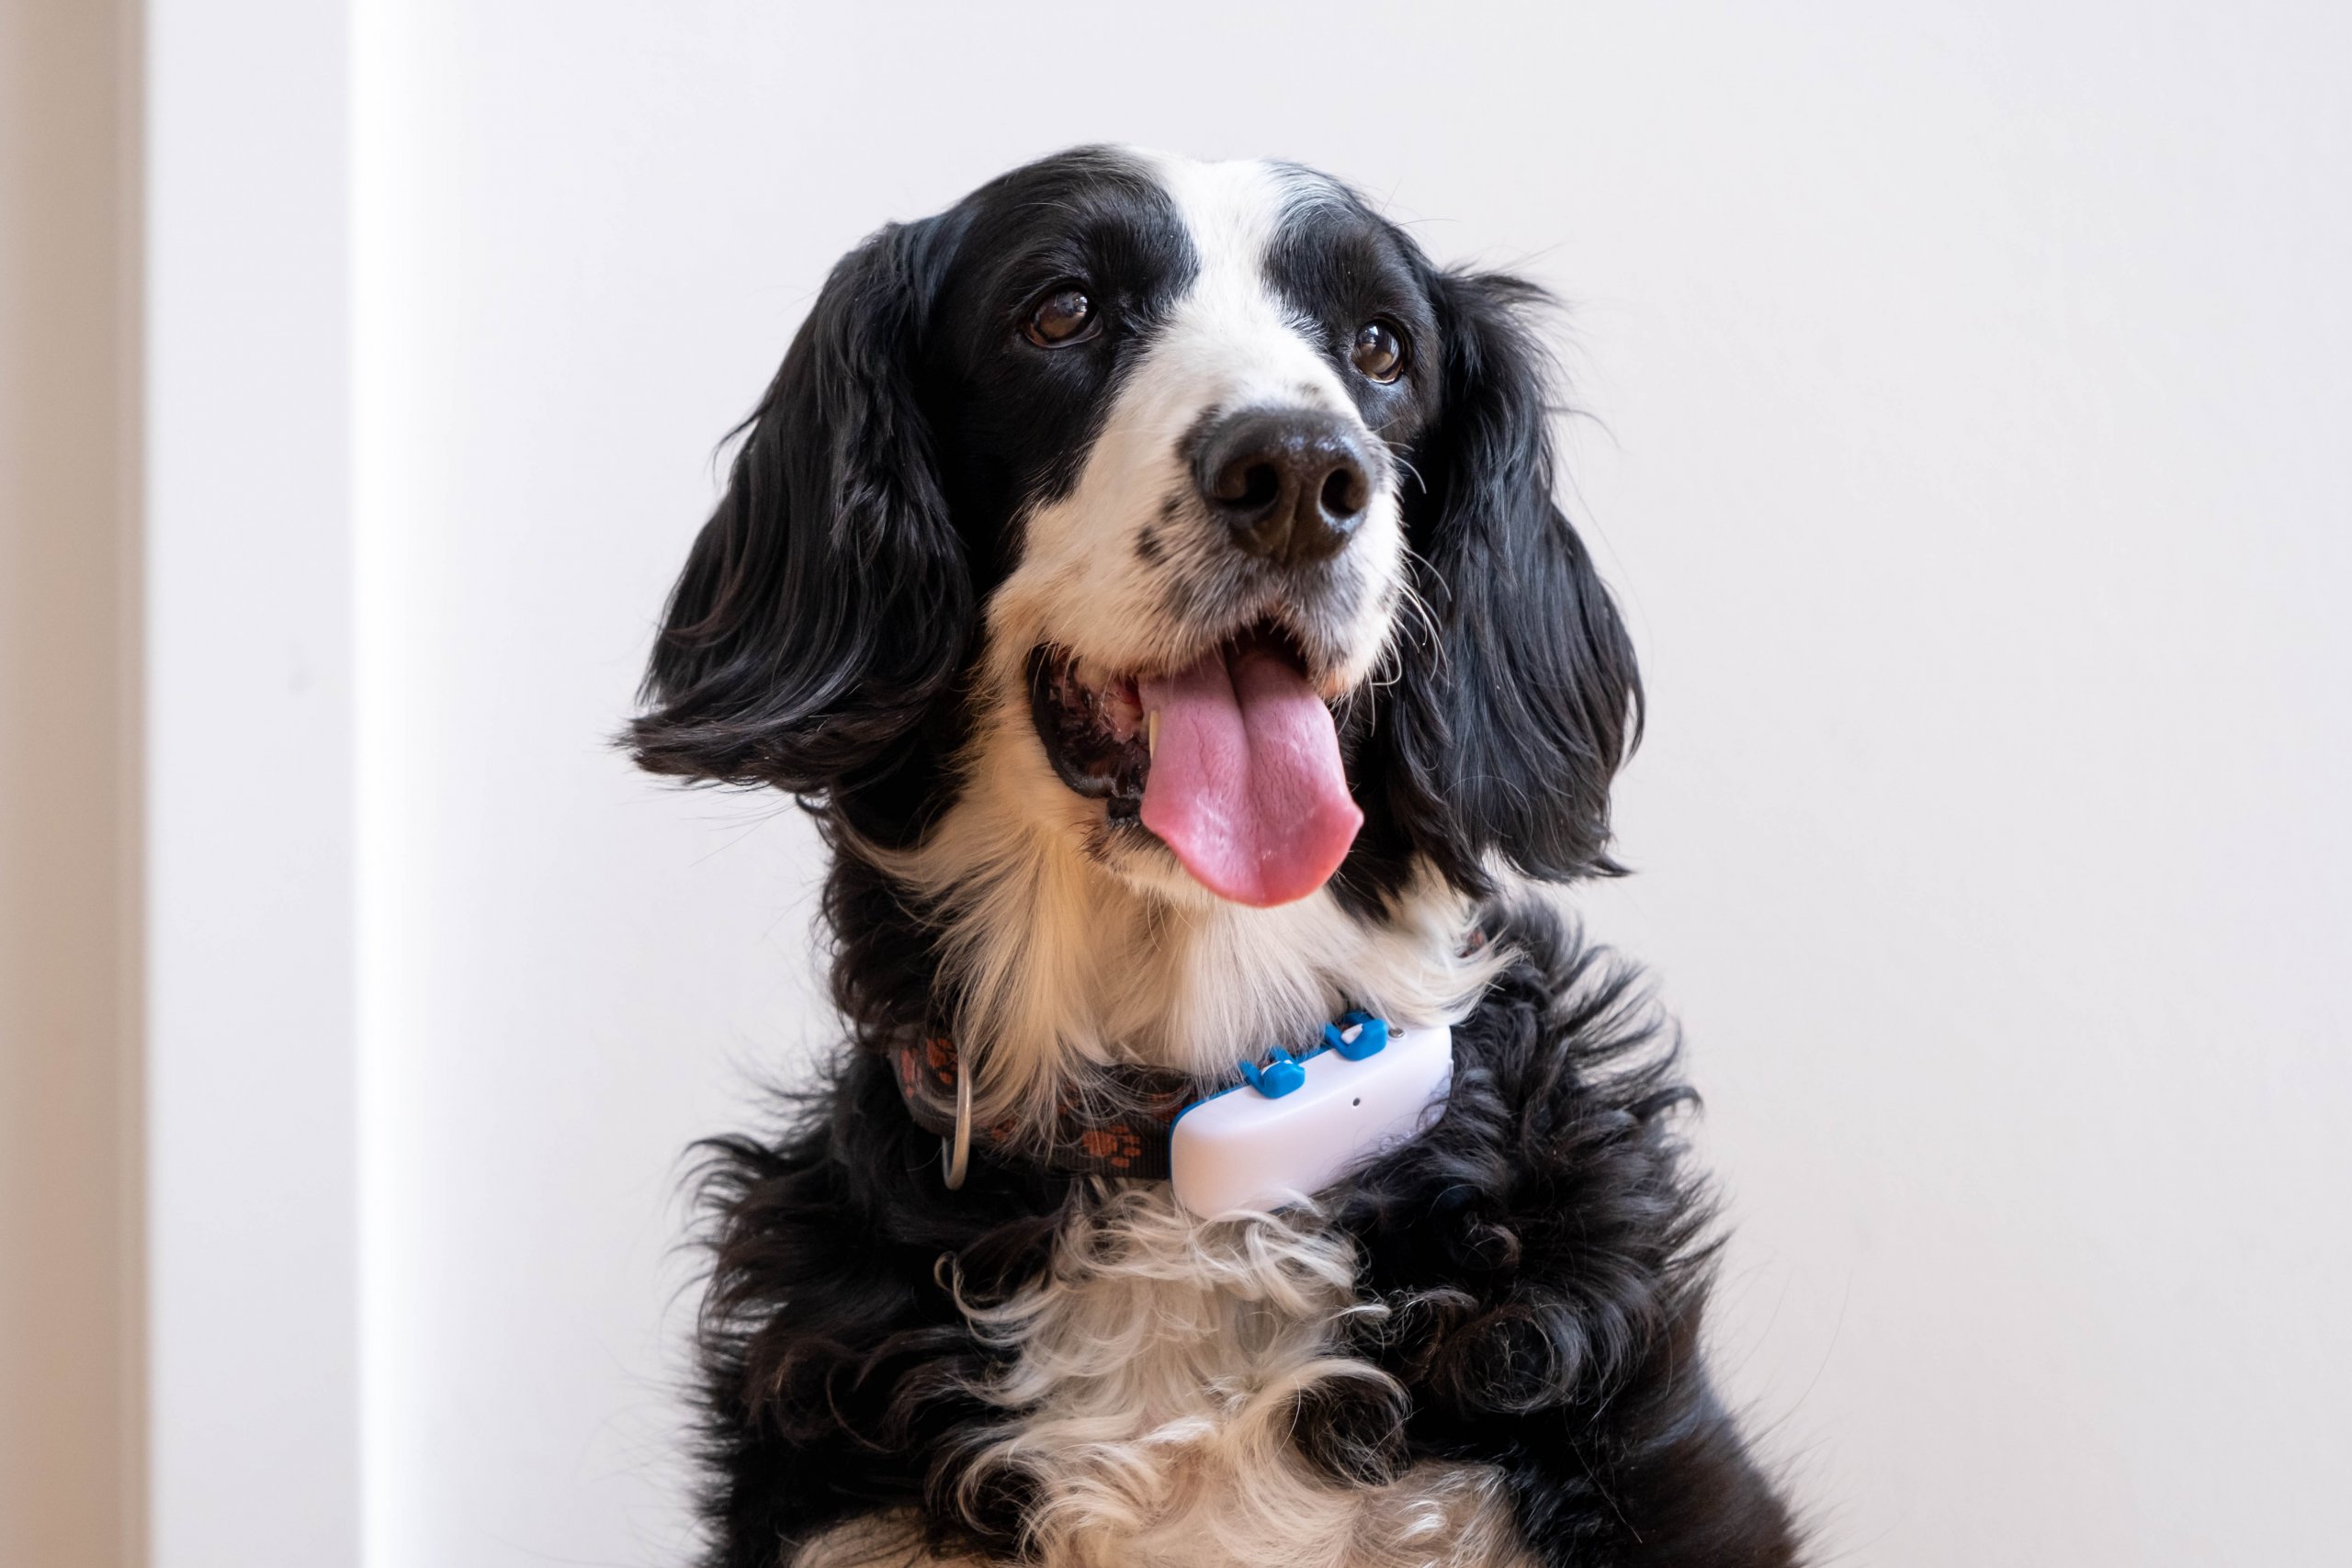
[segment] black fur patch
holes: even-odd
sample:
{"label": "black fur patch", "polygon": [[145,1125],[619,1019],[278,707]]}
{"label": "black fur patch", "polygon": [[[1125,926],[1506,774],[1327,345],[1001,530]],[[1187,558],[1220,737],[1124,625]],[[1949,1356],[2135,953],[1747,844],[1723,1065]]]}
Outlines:
{"label": "black fur patch", "polygon": [[703,1192],[714,1216],[713,1269],[701,1325],[712,1565],[776,1568],[797,1545],[845,1519],[886,1507],[914,1511],[934,1547],[1012,1555],[1026,1500],[1017,1480],[996,1476],[969,1508],[956,1496],[972,1449],[1001,1416],[964,1391],[997,1364],[968,1330],[950,1290],[945,1265],[961,1267],[967,1294],[1003,1293],[1041,1270],[1074,1183],[979,1165],[961,1191],[947,1193],[939,1178],[937,1138],[914,1129],[882,1058],[852,1051],[823,1086],[792,1101],[790,1131],[772,1143],[735,1137],[709,1143]]}
{"label": "black fur patch", "polygon": [[1522,954],[1456,1033],[1457,1071],[1445,1115],[1428,1135],[1360,1176],[1337,1201],[1338,1218],[1363,1249],[1363,1293],[1390,1306],[1389,1316],[1360,1331],[1358,1348],[1400,1380],[1410,1402],[1407,1440],[1415,1455],[1489,1461],[1503,1467],[1524,1537],[1546,1563],[1782,1564],[1795,1560],[1794,1529],[1713,1391],[1697,1340],[1713,1258],[1709,1207],[1673,1132],[1673,1112],[1697,1100],[1677,1074],[1674,1043],[1639,993],[1634,974],[1580,946],[1548,910],[1530,910],[1487,929]]}

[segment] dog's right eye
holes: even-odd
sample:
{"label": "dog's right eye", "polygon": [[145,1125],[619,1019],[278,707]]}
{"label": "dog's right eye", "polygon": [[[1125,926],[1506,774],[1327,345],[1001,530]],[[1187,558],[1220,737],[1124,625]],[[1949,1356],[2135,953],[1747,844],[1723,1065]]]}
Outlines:
{"label": "dog's right eye", "polygon": [[1385,319],[1375,319],[1359,329],[1351,351],[1351,361],[1359,371],[1374,382],[1387,384],[1395,382],[1404,371],[1406,349],[1400,332]]}
{"label": "dog's right eye", "polygon": [[1038,302],[1024,326],[1024,335],[1035,345],[1047,348],[1062,347],[1085,339],[1100,328],[1091,302],[1083,290],[1074,287],[1062,287],[1052,291]]}

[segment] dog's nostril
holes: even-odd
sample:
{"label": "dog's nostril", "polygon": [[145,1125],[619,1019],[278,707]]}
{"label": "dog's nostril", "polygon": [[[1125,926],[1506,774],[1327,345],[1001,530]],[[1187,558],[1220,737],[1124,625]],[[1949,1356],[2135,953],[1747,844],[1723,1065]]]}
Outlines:
{"label": "dog's nostril", "polygon": [[1348,519],[1363,510],[1368,499],[1367,487],[1361,472],[1351,465],[1334,469],[1326,479],[1321,489],[1321,508],[1328,518],[1335,522]]}
{"label": "dog's nostril", "polygon": [[1253,510],[1269,506],[1280,497],[1282,475],[1272,462],[1257,462],[1229,468],[1221,479],[1217,491],[1217,499],[1238,508]]}

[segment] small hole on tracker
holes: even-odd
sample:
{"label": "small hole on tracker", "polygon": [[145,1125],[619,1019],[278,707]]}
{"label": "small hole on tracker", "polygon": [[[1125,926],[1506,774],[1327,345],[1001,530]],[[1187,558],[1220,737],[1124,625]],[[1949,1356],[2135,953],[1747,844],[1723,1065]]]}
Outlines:
{"label": "small hole on tracker", "polygon": [[1352,1106],[1360,1107],[1362,1103],[1361,1098],[1357,1097],[1351,1100]]}

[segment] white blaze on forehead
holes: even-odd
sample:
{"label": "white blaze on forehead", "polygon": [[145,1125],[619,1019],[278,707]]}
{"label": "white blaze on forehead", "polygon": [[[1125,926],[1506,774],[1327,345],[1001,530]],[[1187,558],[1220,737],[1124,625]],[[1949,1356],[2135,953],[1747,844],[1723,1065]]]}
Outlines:
{"label": "white blaze on forehead", "polygon": [[1197,271],[1136,374],[1138,403],[1181,405],[1195,415],[1212,407],[1317,406],[1353,414],[1352,401],[1317,337],[1321,329],[1283,299],[1268,275],[1268,260],[1285,217],[1313,194],[1301,188],[1301,175],[1259,162],[1203,163],[1155,155],[1150,163],[1179,211],[1194,252]]}

